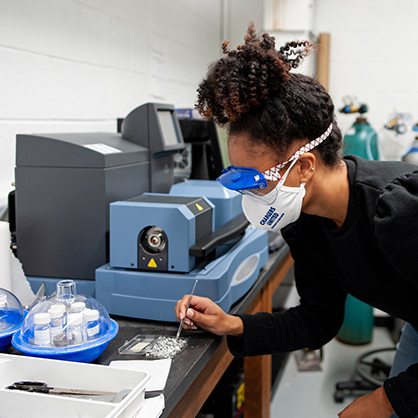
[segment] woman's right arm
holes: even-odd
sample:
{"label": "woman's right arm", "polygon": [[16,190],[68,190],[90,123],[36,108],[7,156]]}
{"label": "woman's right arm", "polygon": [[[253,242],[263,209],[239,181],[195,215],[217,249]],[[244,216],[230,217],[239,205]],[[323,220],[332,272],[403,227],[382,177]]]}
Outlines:
{"label": "woman's right arm", "polygon": [[186,317],[184,324],[184,329],[196,329],[196,326],[213,333],[217,335],[228,335],[238,337],[242,337],[244,332],[244,327],[241,318],[226,313],[216,304],[211,300],[207,298],[195,296],[192,296],[190,306],[186,313],[186,308],[190,295],[185,295],[182,299],[178,301],[175,308],[175,312],[178,320],[181,321],[186,314]]}

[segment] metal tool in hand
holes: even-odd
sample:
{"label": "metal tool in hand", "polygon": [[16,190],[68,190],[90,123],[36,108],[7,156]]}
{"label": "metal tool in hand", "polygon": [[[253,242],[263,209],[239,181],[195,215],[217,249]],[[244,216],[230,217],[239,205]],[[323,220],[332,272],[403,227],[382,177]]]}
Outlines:
{"label": "metal tool in hand", "polygon": [[29,381],[18,381],[7,387],[4,389],[19,390],[29,392],[42,393],[58,395],[73,395],[96,396],[102,396],[115,395],[115,392],[109,392],[89,390],[79,389],[64,388],[50,387],[44,382]]}
{"label": "metal tool in hand", "polygon": [[195,282],[191,293],[186,307],[185,314],[183,318],[180,323],[176,336],[176,339],[178,339],[182,330],[186,317],[187,311],[189,308],[191,301],[192,296],[193,296],[196,285],[198,281],[197,279]]}

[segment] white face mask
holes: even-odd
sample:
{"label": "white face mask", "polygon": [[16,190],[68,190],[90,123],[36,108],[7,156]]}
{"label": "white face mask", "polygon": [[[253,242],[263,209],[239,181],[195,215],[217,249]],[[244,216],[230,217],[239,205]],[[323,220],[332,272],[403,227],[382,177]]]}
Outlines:
{"label": "white face mask", "polygon": [[269,230],[273,230],[278,232],[287,225],[295,221],[299,218],[301,211],[303,199],[306,193],[305,188],[305,182],[298,187],[289,187],[283,185],[291,169],[297,160],[297,158],[291,165],[284,175],[282,180],[278,183],[275,189],[268,193],[267,197],[271,194],[277,194],[273,202],[268,206],[260,200],[249,195],[244,195],[242,199],[242,207],[245,215],[252,225],[260,229]]}

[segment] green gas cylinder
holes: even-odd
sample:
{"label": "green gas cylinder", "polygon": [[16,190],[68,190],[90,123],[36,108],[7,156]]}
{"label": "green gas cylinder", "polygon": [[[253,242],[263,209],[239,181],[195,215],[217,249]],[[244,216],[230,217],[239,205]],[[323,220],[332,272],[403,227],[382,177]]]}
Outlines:
{"label": "green gas cylinder", "polygon": [[369,160],[379,160],[378,137],[376,132],[364,117],[358,117],[355,122],[349,130],[344,136],[344,155],[353,154]]}
{"label": "green gas cylinder", "polygon": [[[374,324],[373,307],[357,299],[350,295],[347,295],[344,321],[337,337],[341,341],[350,344],[366,344],[371,342]],[[378,141],[377,134],[364,117],[358,117],[350,129],[344,137],[344,154],[354,154],[369,160],[379,160]],[[343,113],[351,113],[345,111]]]}
{"label": "green gas cylinder", "polygon": [[337,338],[344,343],[356,345],[366,344],[371,342],[372,338],[374,323],[373,307],[357,299],[350,295],[347,295],[345,307],[345,315],[343,324],[338,333]]}

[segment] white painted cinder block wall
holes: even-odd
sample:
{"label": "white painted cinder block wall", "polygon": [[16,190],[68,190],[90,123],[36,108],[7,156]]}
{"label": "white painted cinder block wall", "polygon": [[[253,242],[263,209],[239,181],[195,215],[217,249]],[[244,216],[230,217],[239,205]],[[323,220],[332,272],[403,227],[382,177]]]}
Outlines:
{"label": "white painted cinder block wall", "polygon": [[[383,127],[392,112],[409,112],[414,116],[414,122],[418,122],[418,55],[415,48],[418,43],[418,0],[316,0],[314,27],[315,33],[326,32],[331,33],[330,72],[329,91],[337,107],[341,108],[343,95],[356,95],[359,100],[368,104],[369,111],[366,115],[372,126],[382,134]],[[356,115],[338,115],[339,125],[345,131],[354,122]],[[382,135],[382,144],[387,151],[387,155],[394,155],[389,151],[390,140]]]}
{"label": "white painted cinder block wall", "polygon": [[[193,107],[198,82],[204,76],[208,63],[219,57],[221,40],[229,39],[233,48],[242,41],[248,22],[254,19],[257,29],[263,30],[263,1],[249,0],[64,0],[0,0],[0,206],[14,178],[15,150],[15,137],[17,133],[101,131],[116,131],[116,118],[126,116],[133,108],[148,101],[171,103],[179,107]],[[415,50],[418,42],[418,0],[314,0],[313,33],[330,32],[331,40],[329,90],[337,107],[342,106],[342,97],[347,94],[355,95],[369,105],[368,119],[376,129],[381,128],[392,111],[411,112],[418,121],[418,81],[418,57]],[[356,118],[352,115],[338,115],[339,123],[344,132]]]}
{"label": "white painted cinder block wall", "polygon": [[116,132],[116,118],[124,117],[136,107],[149,101],[173,104],[177,107],[193,107],[198,83],[205,73],[208,63],[218,58],[221,52],[221,0],[0,0],[0,206],[4,201],[14,179],[15,153],[15,138],[17,133],[41,133],[103,131]]}
{"label": "white painted cinder block wall", "polygon": [[[415,135],[411,133],[401,140],[393,135],[388,135],[383,126],[389,121],[389,116],[395,112],[408,113],[412,114],[414,123],[418,122],[418,55],[415,50],[418,43],[418,0],[290,0],[282,0],[280,7],[269,9],[285,11],[292,9],[296,16],[291,16],[290,23],[294,30],[278,32],[269,28],[270,20],[265,16],[264,3],[267,11],[274,0],[255,1],[245,0],[226,0],[227,12],[225,38],[231,40],[231,46],[235,47],[242,41],[248,22],[252,19],[259,31],[266,31],[276,36],[276,46],[279,47],[289,40],[308,39],[315,41],[320,32],[330,33],[331,37],[329,80],[329,91],[337,109],[337,119],[344,135],[359,115],[338,114],[338,110],[343,106],[343,96],[348,95],[355,96],[370,107],[366,116],[369,122],[378,133],[382,144],[385,159],[400,159],[400,151]],[[316,61],[314,56],[308,58],[300,70],[309,75],[315,75]],[[309,21],[307,9],[312,3],[313,9],[311,22],[305,25],[304,21]],[[309,38],[309,29],[313,35]]]}

